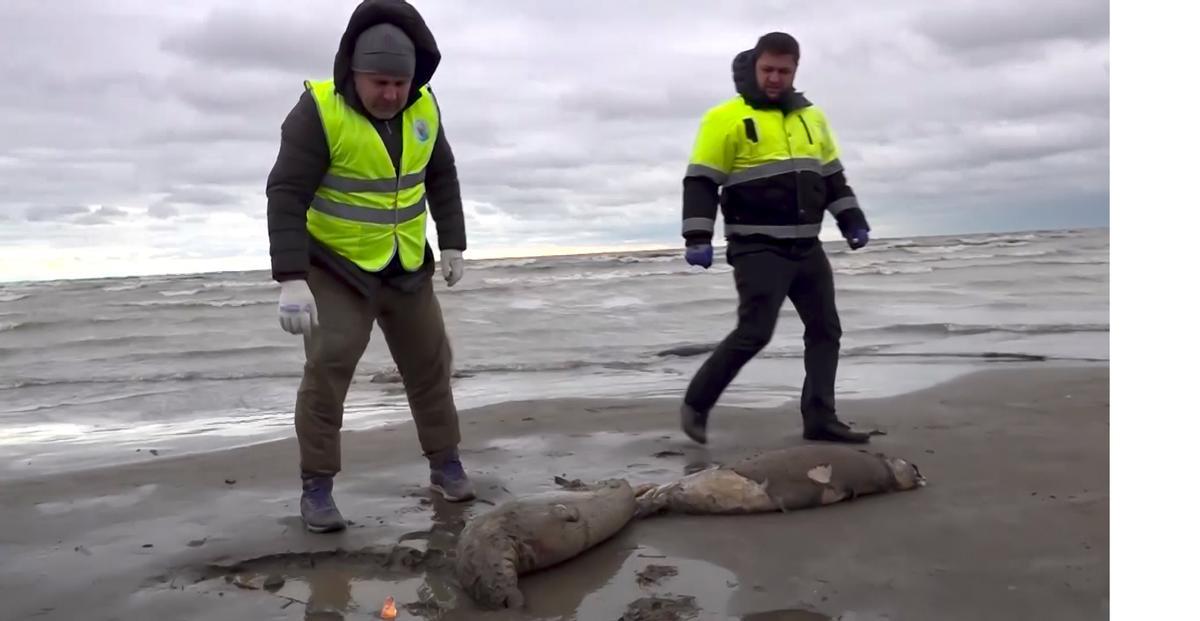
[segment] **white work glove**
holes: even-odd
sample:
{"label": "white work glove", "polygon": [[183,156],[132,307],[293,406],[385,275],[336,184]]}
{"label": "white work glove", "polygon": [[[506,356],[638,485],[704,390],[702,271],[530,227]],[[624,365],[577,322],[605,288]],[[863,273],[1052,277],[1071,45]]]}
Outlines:
{"label": "white work glove", "polygon": [[288,333],[311,335],[312,329],[318,326],[317,308],[314,297],[306,281],[302,279],[282,281],[279,302],[279,318],[281,327]]}
{"label": "white work glove", "polygon": [[442,272],[448,286],[454,286],[463,276],[465,267],[462,250],[442,250],[441,254]]}

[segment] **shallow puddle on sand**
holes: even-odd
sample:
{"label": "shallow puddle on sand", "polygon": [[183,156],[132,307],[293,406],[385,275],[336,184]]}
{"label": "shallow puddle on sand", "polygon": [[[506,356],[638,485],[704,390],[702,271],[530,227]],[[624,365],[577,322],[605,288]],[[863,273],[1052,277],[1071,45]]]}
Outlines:
{"label": "shallow puddle on sand", "polygon": [[[446,568],[441,562],[429,561],[437,567],[424,564],[417,570],[405,568],[406,554],[356,553],[327,553],[284,555],[250,560],[210,575],[195,586],[200,589],[220,591],[224,597],[254,596],[276,598],[289,617],[315,621],[378,619],[382,605],[389,596],[393,598],[399,613],[396,619],[421,619],[458,605],[458,595]],[[423,557],[414,547],[410,552]]]}
{"label": "shallow puddle on sand", "polygon": [[[360,578],[357,574],[362,574],[350,568],[313,569],[301,575],[283,575],[287,582],[274,595],[302,602],[308,619],[339,619],[345,613],[377,613],[387,597],[392,596],[399,606],[420,599],[418,593],[424,581],[419,577],[413,577],[405,580]],[[259,580],[264,577],[256,576]]]}
{"label": "shallow puddle on sand", "polygon": [[[245,572],[237,574],[238,580],[261,589],[260,594],[266,596],[272,595],[286,601],[284,605],[290,608],[295,607],[303,610],[306,621],[323,621],[379,618],[379,612],[386,598],[393,597],[398,611],[397,619],[420,619],[456,605],[456,596],[450,583],[439,579],[435,572],[393,577],[367,577],[362,567],[335,566],[308,570],[292,570],[278,574],[249,573]],[[263,588],[264,581],[273,575],[283,577],[286,581],[280,589],[272,591]]]}

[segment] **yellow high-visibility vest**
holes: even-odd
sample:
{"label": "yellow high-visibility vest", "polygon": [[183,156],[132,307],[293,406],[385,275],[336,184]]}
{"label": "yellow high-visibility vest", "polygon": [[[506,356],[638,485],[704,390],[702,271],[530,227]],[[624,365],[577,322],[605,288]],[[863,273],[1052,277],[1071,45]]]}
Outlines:
{"label": "yellow high-visibility vest", "polygon": [[425,260],[427,212],[424,178],[440,126],[438,107],[428,86],[420,88],[421,97],[402,113],[402,154],[399,171],[395,168],[386,146],[369,119],[350,106],[336,90],[332,80],[304,82],[316,103],[323,126],[330,155],[330,166],[313,199],[307,214],[307,229],[313,237],[366,271],[378,271],[386,267],[397,253],[404,268],[412,272],[420,267]]}

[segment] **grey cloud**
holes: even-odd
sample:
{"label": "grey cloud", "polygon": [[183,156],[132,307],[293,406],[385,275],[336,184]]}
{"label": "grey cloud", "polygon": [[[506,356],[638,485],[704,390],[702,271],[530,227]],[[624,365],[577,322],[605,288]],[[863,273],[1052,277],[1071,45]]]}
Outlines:
{"label": "grey cloud", "polygon": [[72,223],[86,225],[97,225],[112,224],[119,220],[129,216],[128,212],[122,209],[108,206],[101,206],[100,208],[77,217],[72,220]]}
{"label": "grey cloud", "polygon": [[204,218],[214,213],[231,211],[238,212],[243,210],[243,197],[235,193],[219,187],[205,186],[192,186],[173,189],[148,207],[148,215],[158,219],[191,218]]}
{"label": "grey cloud", "polygon": [[574,90],[557,98],[552,104],[574,115],[590,115],[601,121],[613,121],[634,120],[647,125],[659,120],[676,120],[685,115],[699,113],[718,102],[734,95],[731,80],[721,83],[707,83],[703,85],[693,85],[683,80],[665,84],[658,88],[651,89],[639,84],[620,86],[610,84],[597,87],[581,84]]}
{"label": "grey cloud", "polygon": [[178,204],[187,204],[208,206],[226,204],[238,201],[237,197],[229,192],[216,188],[200,186],[177,189],[164,198],[163,202]]}
{"label": "grey cloud", "polygon": [[87,207],[81,206],[45,206],[41,207],[31,207],[26,210],[25,215],[25,219],[30,222],[40,222],[60,220],[65,219],[82,214],[86,214],[90,211]]}
{"label": "grey cloud", "polygon": [[161,202],[157,202],[150,205],[147,209],[148,215],[154,218],[161,219],[170,219],[179,215],[179,209],[175,206],[169,203]]}
{"label": "grey cloud", "polygon": [[975,50],[1057,40],[1102,41],[1108,39],[1109,21],[1109,3],[1090,0],[1058,0],[1054,2],[1024,0],[1001,4],[980,1],[949,4],[929,10],[916,24],[918,31],[944,47],[956,50]]}
{"label": "grey cloud", "polygon": [[[248,120],[262,125],[262,119],[274,114],[282,117],[303,92],[303,78],[298,75],[294,77],[256,70],[248,71],[232,71],[205,67],[171,74],[164,80],[163,87],[167,94],[185,104],[195,111]],[[213,84],[221,84],[220,88],[214,88]],[[277,129],[279,123],[274,123],[273,128]]]}
{"label": "grey cloud", "polygon": [[[161,44],[162,49],[197,63],[233,70],[262,69],[292,73],[305,73],[317,70],[330,71],[340,35],[346,23],[322,22],[319,14],[297,10],[289,4],[276,7],[283,10],[273,10],[256,5],[251,11],[226,7],[211,10],[203,20],[169,36]],[[352,6],[342,5],[347,15]],[[311,19],[300,18],[304,14],[313,15]]]}
{"label": "grey cloud", "polygon": [[213,116],[192,123],[162,126],[145,131],[138,136],[137,143],[144,145],[179,145],[194,148],[220,142],[268,142],[279,135],[278,126],[273,126],[262,123],[233,118]]}

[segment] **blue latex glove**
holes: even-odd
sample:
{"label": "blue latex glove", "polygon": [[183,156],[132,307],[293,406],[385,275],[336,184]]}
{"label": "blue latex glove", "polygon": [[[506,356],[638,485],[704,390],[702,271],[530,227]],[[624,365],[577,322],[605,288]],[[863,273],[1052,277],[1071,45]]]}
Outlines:
{"label": "blue latex glove", "polygon": [[860,229],[853,231],[847,239],[847,243],[852,250],[857,250],[867,245],[869,241],[869,232],[865,229]]}
{"label": "blue latex glove", "polygon": [[711,244],[696,244],[687,246],[685,254],[685,258],[688,264],[702,267],[707,269],[712,265],[713,257],[713,249]]}

